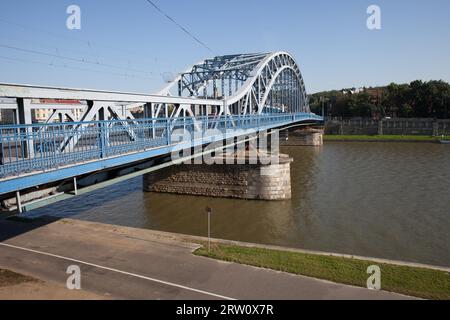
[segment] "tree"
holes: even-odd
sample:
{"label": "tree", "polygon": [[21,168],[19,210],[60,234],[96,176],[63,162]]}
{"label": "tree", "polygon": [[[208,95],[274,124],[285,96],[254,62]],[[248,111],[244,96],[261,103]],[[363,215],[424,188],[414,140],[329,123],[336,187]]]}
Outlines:
{"label": "tree", "polygon": [[330,114],[335,117],[371,117],[379,115],[393,117],[421,117],[448,118],[450,115],[450,85],[443,80],[424,82],[419,79],[408,84],[400,84],[392,83],[385,87],[364,89],[362,93],[350,94],[349,90],[321,92],[311,95],[310,102],[311,110],[316,113],[321,114],[322,110],[321,98],[323,98],[327,107],[331,102],[333,106]]}

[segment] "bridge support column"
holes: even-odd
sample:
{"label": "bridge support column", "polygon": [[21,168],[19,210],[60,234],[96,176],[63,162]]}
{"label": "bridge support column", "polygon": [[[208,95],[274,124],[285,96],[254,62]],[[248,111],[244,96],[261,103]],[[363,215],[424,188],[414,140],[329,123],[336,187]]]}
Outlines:
{"label": "bridge support column", "polygon": [[323,146],[323,138],[324,130],[322,129],[308,128],[306,129],[300,129],[285,131],[280,134],[280,146]]}
{"label": "bridge support column", "polygon": [[188,164],[177,165],[145,175],[143,179],[144,191],[151,192],[166,193],[240,199],[267,200],[286,200],[291,198],[291,189],[290,164],[293,159],[286,155],[280,155],[279,163],[266,165],[260,164],[225,164],[227,159],[221,164],[208,165],[204,164],[200,165]]}

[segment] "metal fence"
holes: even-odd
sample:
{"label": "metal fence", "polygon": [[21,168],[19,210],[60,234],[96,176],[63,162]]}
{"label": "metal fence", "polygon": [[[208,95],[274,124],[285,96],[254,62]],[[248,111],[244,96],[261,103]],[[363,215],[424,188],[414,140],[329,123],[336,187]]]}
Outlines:
{"label": "metal fence", "polygon": [[156,148],[173,145],[171,139],[171,133],[177,129],[183,129],[189,132],[199,132],[204,133],[209,129],[216,129],[224,133],[230,130],[249,129],[256,131],[263,127],[275,127],[280,124],[291,123],[303,120],[321,120],[321,118],[313,114],[305,113],[296,113],[294,114],[278,114],[268,115],[207,117],[170,119],[166,118],[77,122],[23,125],[12,125],[0,126],[0,179],[12,176],[20,176],[31,172],[53,170],[63,166],[95,161],[136,152],[141,152]]}
{"label": "metal fence", "polygon": [[326,134],[349,135],[415,135],[434,136],[447,135],[450,131],[450,120],[427,118],[386,118],[382,119],[360,118],[331,118],[326,121],[325,128]]}

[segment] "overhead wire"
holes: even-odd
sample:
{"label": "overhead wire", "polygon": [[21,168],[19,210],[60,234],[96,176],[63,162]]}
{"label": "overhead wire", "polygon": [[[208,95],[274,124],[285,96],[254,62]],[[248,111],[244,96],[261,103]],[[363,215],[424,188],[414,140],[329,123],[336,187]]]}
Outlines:
{"label": "overhead wire", "polygon": [[[59,49],[54,47],[56,53],[52,53],[26,48],[0,43],[0,47],[8,49],[36,55],[47,56],[52,58],[51,62],[47,64],[44,62],[1,56],[0,58],[12,61],[33,63],[34,64],[38,64],[84,71],[104,73],[113,75],[137,78],[149,78],[135,75],[101,71],[97,71],[90,69],[68,66],[67,64],[61,65],[55,65],[54,63],[56,59],[60,59],[64,60],[110,68],[112,68],[141,73],[148,75],[154,72],[144,71],[138,69],[110,64],[100,62],[97,55],[94,55],[93,45],[92,41],[70,36],[71,39],[85,43],[89,49],[90,53],[95,59],[95,61],[83,58],[78,58],[62,55]],[[151,0],[146,1],[155,8],[159,13],[163,15],[173,23],[196,42],[212,53],[212,49],[192,33],[185,27],[179,23],[173,18],[166,13],[157,5]],[[25,29],[30,29],[48,34],[57,37],[62,37],[67,38],[67,35],[63,35],[58,33],[33,26],[33,27],[0,18],[0,22],[16,26]],[[114,50],[118,50],[134,54],[139,54],[139,53],[107,45],[97,43],[95,46],[102,47]],[[158,63],[158,59],[156,57],[153,62]],[[63,49],[63,51],[70,51],[72,50]]]}
{"label": "overhead wire", "polygon": [[6,44],[0,43],[0,48],[4,48],[22,52],[29,53],[37,55],[41,55],[66,60],[82,63],[90,64],[95,65],[112,68],[119,69],[148,74],[152,74],[152,72],[144,71],[132,68],[120,66],[109,64],[102,63],[98,61],[94,61],[82,58],[77,58],[66,56],[59,54],[55,54],[41,51],[37,50],[14,46]]}
{"label": "overhead wire", "polygon": [[189,31],[189,30],[174,19],[165,12],[151,0],[146,0],[149,4],[155,8],[158,12],[164,16],[173,23],[186,34],[196,42],[205,48],[212,53],[214,51],[196,36]]}
{"label": "overhead wire", "polygon": [[75,70],[95,73],[99,73],[116,76],[132,78],[147,79],[152,79],[151,77],[147,77],[136,75],[121,73],[112,72],[106,71],[96,70],[71,66],[65,64],[63,65],[59,65],[52,63],[54,62],[48,63],[46,63],[41,61],[37,61],[13,57],[9,57],[0,55],[0,59],[8,60],[11,61],[27,63],[36,64],[54,67],[58,68],[62,68]]}
{"label": "overhead wire", "polygon": [[121,53],[125,53],[124,52],[140,56],[140,60],[146,60],[151,61],[151,59],[141,57],[142,52],[133,51],[126,48],[121,48],[93,41],[80,38],[65,34],[59,33],[34,26],[27,25],[7,20],[0,18],[0,23],[8,24],[13,25],[22,29],[27,30],[31,30],[41,32],[54,37],[67,39],[67,38],[84,43],[87,46],[92,48],[93,46],[98,47],[102,47],[111,50],[117,51]]}

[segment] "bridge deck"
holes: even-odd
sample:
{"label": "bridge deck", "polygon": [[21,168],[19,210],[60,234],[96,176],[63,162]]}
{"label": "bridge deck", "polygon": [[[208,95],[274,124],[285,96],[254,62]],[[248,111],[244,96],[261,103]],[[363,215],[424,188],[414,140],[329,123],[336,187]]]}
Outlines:
{"label": "bridge deck", "polygon": [[[309,121],[321,121],[320,117],[307,113],[258,115],[246,116],[223,116],[212,119],[207,117],[171,119],[167,118],[99,121],[5,126],[0,126],[0,195],[47,183],[85,174],[155,157],[183,149],[226,139],[254,134],[257,132]],[[182,133],[193,133],[192,138],[187,142],[172,141],[176,130],[181,130],[177,138],[181,138]]]}

